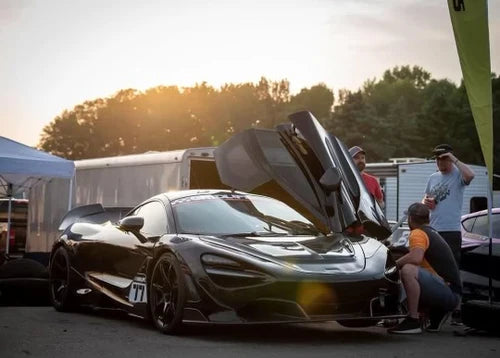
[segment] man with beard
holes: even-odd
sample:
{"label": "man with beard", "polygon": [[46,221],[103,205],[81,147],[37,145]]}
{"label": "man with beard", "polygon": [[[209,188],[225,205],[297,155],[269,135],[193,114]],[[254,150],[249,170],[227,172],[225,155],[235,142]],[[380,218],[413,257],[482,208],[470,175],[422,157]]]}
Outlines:
{"label": "man with beard", "polygon": [[377,178],[371,175],[367,174],[364,170],[366,166],[366,153],[360,146],[354,146],[349,149],[350,154],[358,168],[365,183],[365,185],[368,190],[374,197],[382,208],[384,207],[384,199],[382,191]]}

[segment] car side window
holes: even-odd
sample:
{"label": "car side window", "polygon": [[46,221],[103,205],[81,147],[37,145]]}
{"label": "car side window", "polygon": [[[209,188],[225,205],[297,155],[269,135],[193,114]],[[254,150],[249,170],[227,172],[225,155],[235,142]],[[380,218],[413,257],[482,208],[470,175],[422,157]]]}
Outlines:
{"label": "car side window", "polygon": [[[488,237],[489,233],[488,216],[484,215],[477,218],[476,222],[473,228],[473,232],[476,234]],[[496,238],[500,237],[500,214],[492,214],[492,238]]]}
{"label": "car side window", "polygon": [[474,217],[467,219],[462,222],[463,228],[468,232],[472,232],[472,229],[476,218]]}
{"label": "car side window", "polygon": [[483,215],[477,217],[474,225],[471,231],[475,234],[484,236],[488,236],[489,234],[488,219],[487,215]]}
{"label": "car side window", "polygon": [[134,210],[134,214],[138,215],[144,218],[144,225],[140,232],[146,237],[157,236],[161,236],[167,232],[167,219],[166,214],[165,207],[159,202],[154,201],[146,204],[140,207],[138,212]]}

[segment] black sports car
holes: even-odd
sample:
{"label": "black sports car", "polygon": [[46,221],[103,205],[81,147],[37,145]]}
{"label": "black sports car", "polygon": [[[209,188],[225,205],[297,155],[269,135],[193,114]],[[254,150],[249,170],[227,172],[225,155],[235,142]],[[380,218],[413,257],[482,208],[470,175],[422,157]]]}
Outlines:
{"label": "black sports car", "polygon": [[[154,197],[137,206],[116,224],[104,223],[106,214],[100,205],[81,207],[68,213],[62,225],[67,227],[52,249],[50,264],[50,296],[55,308],[62,311],[83,305],[118,308],[139,316],[152,319],[156,327],[166,333],[173,333],[183,322],[214,323],[274,323],[336,320],[347,326],[371,326],[382,318],[399,317],[399,273],[387,248],[378,240],[388,237],[389,229],[380,209],[367,192],[357,170],[340,141],[326,132],[309,112],[302,112],[291,116],[292,124],[279,126],[276,131],[250,129],[234,137],[216,150],[216,162],[222,181],[233,188],[272,193],[283,201],[259,195],[232,190],[196,190],[165,193]],[[365,234],[358,233],[363,225]]]}

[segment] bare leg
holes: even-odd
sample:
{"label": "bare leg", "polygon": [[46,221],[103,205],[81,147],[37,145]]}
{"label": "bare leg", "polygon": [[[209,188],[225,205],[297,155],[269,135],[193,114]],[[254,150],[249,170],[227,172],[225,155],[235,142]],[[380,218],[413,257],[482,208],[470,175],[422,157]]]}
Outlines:
{"label": "bare leg", "polygon": [[418,266],[411,264],[407,264],[402,267],[401,272],[401,278],[406,292],[407,298],[408,308],[410,317],[418,319],[419,317],[418,308],[420,293],[420,285],[418,279]]}

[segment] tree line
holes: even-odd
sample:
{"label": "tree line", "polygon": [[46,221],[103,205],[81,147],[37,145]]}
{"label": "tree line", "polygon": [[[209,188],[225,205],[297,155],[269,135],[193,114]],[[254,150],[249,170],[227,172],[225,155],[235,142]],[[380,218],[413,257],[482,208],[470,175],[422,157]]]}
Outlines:
{"label": "tree line", "polygon": [[[343,140],[347,146],[360,145],[365,149],[371,162],[384,161],[396,157],[429,157],[433,147],[440,143],[449,143],[454,147],[460,159],[468,163],[483,165],[480,146],[463,82],[458,86],[449,80],[432,78],[430,73],[418,66],[397,66],[384,72],[381,78],[368,80],[357,90],[339,90],[336,97],[333,90],[321,83],[291,95],[288,80],[272,81],[264,77],[257,83],[231,83],[215,88],[204,82],[191,87],[159,86],[142,92],[134,89],[121,90],[109,98],[100,98],[82,103],[58,116],[43,129],[38,148],[72,160],[176,149],[192,147],[216,146],[234,134],[251,127],[272,128],[277,124],[286,121],[289,114],[301,110],[309,110],[321,121],[325,128]],[[494,123],[500,121],[500,76],[492,75]],[[500,156],[495,156],[496,173],[500,170]],[[495,126],[495,138],[500,138],[500,124]]]}

